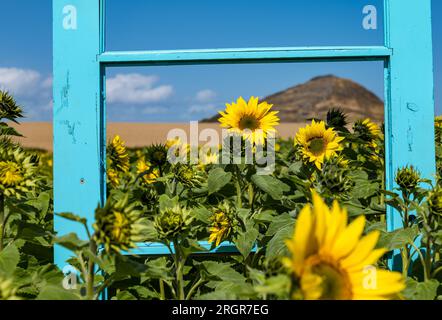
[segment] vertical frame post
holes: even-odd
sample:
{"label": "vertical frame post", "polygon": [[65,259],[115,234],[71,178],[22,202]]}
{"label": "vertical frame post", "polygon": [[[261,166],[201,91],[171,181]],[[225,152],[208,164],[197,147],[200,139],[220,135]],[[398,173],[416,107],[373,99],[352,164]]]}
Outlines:
{"label": "vertical frame post", "polygon": [[[394,180],[397,169],[407,165],[412,165],[420,171],[423,177],[433,180],[435,173],[434,116],[434,92],[431,13],[431,0],[385,0],[385,38],[386,46],[392,48],[392,54],[390,60],[386,62],[386,94],[385,123],[386,173],[387,189],[391,190],[396,186]],[[402,227],[402,220],[398,212],[392,208],[387,207],[387,227],[389,231]],[[391,267],[397,268],[397,261],[391,261]]]}
{"label": "vertical frame post", "polygon": [[[102,84],[100,65],[97,61],[97,57],[101,52],[103,45],[100,19],[101,11],[101,0],[53,0],[53,65],[54,83],[53,90],[54,104],[53,119],[54,141],[54,213],[71,212],[88,219],[89,223],[93,222],[94,211],[98,204],[103,201],[103,178],[104,174],[103,153],[103,114],[101,90]],[[84,238],[86,234],[81,225],[56,216],[54,220],[55,230],[60,236],[73,232]],[[63,269],[70,255],[68,251],[56,245],[55,250],[55,263]]]}

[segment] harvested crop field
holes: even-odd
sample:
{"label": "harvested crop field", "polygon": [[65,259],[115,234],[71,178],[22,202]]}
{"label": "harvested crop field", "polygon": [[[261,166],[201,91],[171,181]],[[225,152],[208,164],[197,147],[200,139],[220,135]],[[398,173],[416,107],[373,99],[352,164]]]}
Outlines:
{"label": "harvested crop field", "polygon": [[[120,122],[118,123],[109,123],[107,127],[107,135],[109,139],[117,134],[120,135],[128,147],[135,147],[144,146],[159,142],[164,142],[169,131],[176,128],[185,130],[189,135],[190,127],[189,123],[134,123]],[[49,151],[52,151],[52,144],[53,140],[52,129],[52,123],[48,122],[25,122],[16,127],[25,137],[16,139],[25,147],[41,149]],[[279,136],[283,138],[293,137],[300,127],[304,126],[304,123],[282,123],[277,128]],[[200,132],[205,129],[210,128],[214,129],[220,132],[220,128],[218,123],[200,123],[197,130]]]}

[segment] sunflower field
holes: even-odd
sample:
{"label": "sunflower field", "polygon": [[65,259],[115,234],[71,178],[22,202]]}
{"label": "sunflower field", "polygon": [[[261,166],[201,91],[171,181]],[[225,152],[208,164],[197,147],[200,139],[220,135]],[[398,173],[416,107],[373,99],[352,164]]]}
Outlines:
{"label": "sunflower field", "polygon": [[[191,153],[191,147],[176,139],[138,149],[128,149],[120,136],[113,137],[107,145],[107,202],[95,210],[95,221],[87,221],[73,212],[59,213],[61,217],[75,222],[84,227],[88,238],[82,239],[77,234],[57,235],[53,228],[52,155],[45,152],[25,149],[12,140],[21,134],[7,124],[19,121],[24,112],[7,92],[0,93],[0,299],[114,299],[118,300],[169,299],[185,300],[192,299],[297,299],[301,300],[334,299],[393,299],[432,300],[441,298],[442,264],[440,259],[442,240],[442,119],[435,119],[438,174],[431,180],[423,179],[412,165],[398,169],[395,177],[397,188],[393,191],[385,191],[383,127],[366,118],[349,125],[344,112],[331,108],[325,119],[313,119],[288,140],[277,139],[275,146],[275,168],[272,174],[259,174],[259,164],[234,163],[220,164],[218,153],[208,152],[196,163],[167,161],[170,149]],[[252,97],[248,102],[241,98],[220,112],[220,125],[249,142],[264,145],[280,120],[271,105]],[[69,274],[53,264],[53,245],[63,246],[73,254],[67,263],[73,267]],[[147,243],[161,243],[169,254],[147,256],[138,253],[134,248]],[[389,206],[403,221],[403,228],[388,233],[386,225],[386,211]],[[221,246],[229,249],[216,252]]]}

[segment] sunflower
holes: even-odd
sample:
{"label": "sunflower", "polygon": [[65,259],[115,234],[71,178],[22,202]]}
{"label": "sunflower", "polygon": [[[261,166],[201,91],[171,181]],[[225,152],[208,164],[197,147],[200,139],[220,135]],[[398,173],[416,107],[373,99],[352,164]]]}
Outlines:
{"label": "sunflower", "polygon": [[218,164],[219,162],[219,150],[214,149],[205,147],[200,149],[199,154],[199,162],[198,166],[203,169],[208,165],[213,164]]}
{"label": "sunflower", "polygon": [[2,161],[1,163],[0,161],[0,183],[1,183],[6,186],[13,186],[19,184],[23,179],[23,177],[20,171],[21,171],[17,163],[15,163],[10,161],[4,162],[6,161]]}
{"label": "sunflower", "polygon": [[107,177],[108,183],[109,183],[114,187],[116,187],[120,185],[120,179],[118,173],[113,169],[108,169],[107,172]]}
{"label": "sunflower", "polygon": [[405,283],[400,273],[379,269],[373,266],[387,251],[386,249],[375,249],[379,236],[379,231],[374,231],[361,238],[365,224],[365,216],[360,216],[347,226],[348,216],[346,210],[339,207],[338,203],[334,202],[332,208],[328,207],[318,195],[313,193],[313,208],[308,205],[303,208],[299,215],[294,232],[293,238],[286,243],[292,257],[284,260],[285,264],[291,269],[299,286],[299,290],[293,296],[311,300],[321,299],[330,300],[390,299],[396,297],[405,287]]}
{"label": "sunflower", "polygon": [[315,172],[315,174],[312,178],[312,182],[314,187],[319,193],[328,198],[337,199],[349,199],[350,193],[354,186],[354,183],[350,176],[350,169],[348,166],[348,161],[341,158],[343,157],[335,157],[326,161],[325,161],[321,172]]}
{"label": "sunflower", "polygon": [[166,145],[160,144],[156,144],[149,146],[146,151],[146,155],[147,159],[151,165],[159,167],[160,169],[167,164],[168,158],[168,149],[169,149]]}
{"label": "sunflower", "polygon": [[143,218],[142,212],[135,209],[136,204],[129,204],[129,195],[125,195],[116,202],[111,196],[107,201],[105,207],[97,209],[95,213],[95,223],[93,224],[94,234],[94,239],[98,245],[102,245],[107,252],[111,252],[118,253],[122,250],[126,250],[136,247],[136,243],[144,240],[143,234],[146,227],[146,218]]}
{"label": "sunflower", "polygon": [[371,146],[376,149],[377,145],[376,140],[380,137],[381,133],[381,131],[378,125],[367,118],[368,119],[362,120],[360,120],[355,123],[353,129],[357,136],[361,139],[367,142]]}
{"label": "sunflower", "polygon": [[438,186],[431,191],[428,196],[428,200],[427,201],[429,210],[431,214],[437,217],[442,218],[442,187]]}
{"label": "sunflower", "polygon": [[154,226],[157,232],[160,239],[168,240],[170,241],[184,235],[188,231],[190,230],[190,226],[194,218],[191,215],[191,211],[185,208],[178,205],[172,207],[168,207],[160,209],[160,213],[154,218]]}
{"label": "sunflower", "polygon": [[156,179],[160,176],[159,174],[159,170],[157,169],[152,169],[150,164],[146,162],[144,158],[140,158],[137,163],[137,174],[142,175],[143,180],[148,184],[150,184],[156,181]]}
{"label": "sunflower", "polygon": [[270,111],[273,105],[263,102],[259,103],[259,98],[251,97],[247,103],[241,96],[236,103],[226,104],[226,110],[218,112],[221,116],[219,120],[221,127],[228,128],[230,133],[236,133],[241,135],[252,143],[263,144],[266,138],[269,133],[276,133],[274,127],[279,124],[279,117],[276,115],[279,111]]}
{"label": "sunflower", "polygon": [[344,138],[339,136],[332,128],[326,129],[324,121],[317,122],[312,119],[312,124],[300,129],[296,135],[295,144],[300,145],[303,156],[303,158],[315,164],[318,169],[321,169],[325,159],[329,159],[337,154],[337,152],[343,149],[340,143]]}
{"label": "sunflower", "polygon": [[125,173],[129,171],[130,164],[129,159],[129,155],[125,146],[124,141],[117,134],[108,146],[107,151],[109,162],[109,168],[119,172]]}
{"label": "sunflower", "polygon": [[14,196],[19,199],[20,199],[22,195],[28,192],[32,192],[35,188],[38,180],[35,174],[37,170],[37,164],[38,160],[35,156],[26,154],[21,148],[11,147],[0,151],[0,194],[3,194],[7,196]]}
{"label": "sunflower", "polygon": [[21,107],[17,105],[16,101],[15,100],[12,95],[5,91],[0,90],[0,120],[5,119],[18,123],[17,120],[19,118],[23,118],[23,112]]}
{"label": "sunflower", "polygon": [[333,108],[327,112],[326,118],[327,126],[328,127],[334,128],[335,130],[340,131],[349,132],[346,128],[347,124],[348,124],[347,120],[347,116],[341,109],[337,108]]}
{"label": "sunflower", "polygon": [[168,139],[165,144],[166,148],[169,149],[174,146],[177,145],[178,145],[182,144],[181,139],[179,137],[172,139]]}
{"label": "sunflower", "polygon": [[403,190],[407,192],[410,192],[417,187],[422,180],[420,176],[420,172],[417,170],[411,165],[410,166],[406,166],[397,170],[396,173],[395,181],[401,190]]}
{"label": "sunflower", "polygon": [[211,243],[215,242],[215,246],[219,246],[219,245],[225,238],[229,236],[233,228],[232,220],[228,211],[226,208],[218,208],[215,212],[210,219],[212,223],[209,230],[210,234],[208,242]]}
{"label": "sunflower", "polygon": [[176,180],[181,183],[185,186],[189,188],[195,188],[200,187],[204,180],[203,173],[197,166],[190,165],[178,163],[172,167],[172,172]]}

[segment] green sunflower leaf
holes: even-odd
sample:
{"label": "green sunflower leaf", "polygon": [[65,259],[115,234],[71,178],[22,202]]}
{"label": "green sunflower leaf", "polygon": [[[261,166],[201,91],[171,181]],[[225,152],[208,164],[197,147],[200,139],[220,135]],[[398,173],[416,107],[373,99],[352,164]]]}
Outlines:
{"label": "green sunflower leaf", "polygon": [[233,269],[230,263],[219,262],[211,261],[203,261],[202,264],[209,277],[210,278],[214,278],[220,280],[231,282],[245,282],[246,278],[241,274]]}
{"label": "green sunflower leaf", "polygon": [[244,232],[239,233],[237,237],[233,241],[238,250],[246,260],[247,256],[248,257],[252,250],[255,244],[255,242],[259,234],[258,230],[254,228],[248,228],[248,230]]}
{"label": "green sunflower leaf", "polygon": [[418,235],[419,235],[419,231],[417,227],[410,227],[412,228],[400,229],[388,233],[382,232],[379,240],[377,246],[386,248],[390,250],[400,249],[409,244],[413,243]]}
{"label": "green sunflower leaf", "polygon": [[72,213],[58,213],[56,215],[68,220],[81,223],[84,224],[86,224],[87,220],[84,218]]}
{"label": "green sunflower leaf", "polygon": [[90,243],[87,241],[82,240],[74,233],[70,233],[66,235],[55,239],[55,243],[69,250],[74,251],[82,249]]}
{"label": "green sunflower leaf", "polygon": [[286,225],[286,226],[277,231],[273,237],[268,243],[266,250],[266,258],[270,260],[284,256],[288,255],[288,251],[286,246],[285,241],[291,238],[293,234],[293,225]]}
{"label": "green sunflower leaf", "polygon": [[56,300],[80,300],[80,296],[75,293],[75,291],[72,291],[66,290],[60,285],[48,285],[43,288],[39,294],[36,299],[39,300],[45,300],[49,301]]}
{"label": "green sunflower leaf", "polygon": [[437,291],[440,284],[437,280],[433,279],[428,281],[422,282],[418,282],[414,279],[408,278],[406,282],[407,287],[402,294],[409,300],[434,300],[437,294]]}
{"label": "green sunflower leaf", "polygon": [[260,188],[264,192],[269,194],[274,200],[281,200],[284,193],[289,191],[290,187],[276,178],[268,175],[258,175],[254,174],[251,178],[254,184]]}
{"label": "green sunflower leaf", "polygon": [[16,246],[12,244],[3,249],[0,253],[0,271],[4,273],[9,275],[13,273],[15,270],[18,264],[20,259],[20,255],[18,250]]}
{"label": "green sunflower leaf", "polygon": [[208,181],[208,189],[209,195],[214,193],[220,190],[230,182],[232,177],[232,173],[230,172],[226,172],[221,168],[215,168],[209,172]]}

